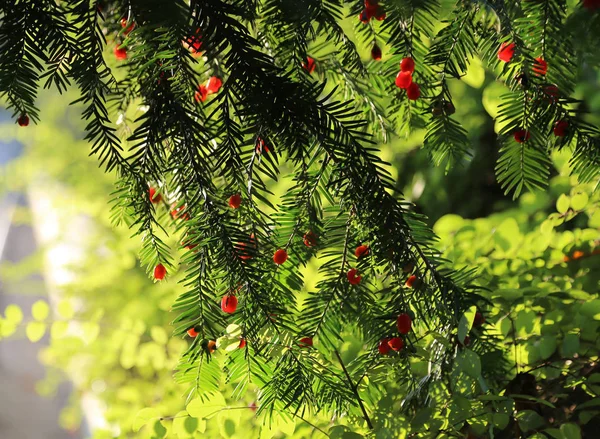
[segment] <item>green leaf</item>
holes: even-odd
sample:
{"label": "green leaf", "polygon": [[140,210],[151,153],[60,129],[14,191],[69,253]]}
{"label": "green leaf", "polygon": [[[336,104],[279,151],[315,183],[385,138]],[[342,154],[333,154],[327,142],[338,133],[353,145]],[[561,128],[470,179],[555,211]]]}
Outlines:
{"label": "green leaf", "polygon": [[35,322],[29,322],[26,327],[26,334],[28,338],[31,342],[36,342],[40,340],[44,336],[46,329],[46,324],[42,322],[33,321]]}
{"label": "green leaf", "polygon": [[225,408],[226,404],[224,397],[220,393],[214,393],[206,395],[204,399],[198,398],[194,399],[187,405],[186,410],[190,416],[202,419],[209,418]]}
{"label": "green leaf", "polygon": [[10,323],[17,325],[22,322],[23,318],[23,313],[20,307],[16,305],[12,304],[11,304],[6,307],[4,314],[5,314],[5,316],[6,320]]}
{"label": "green leaf", "polygon": [[534,411],[530,410],[524,410],[517,413],[516,418],[520,427],[524,431],[529,431],[538,429],[544,426],[546,422],[539,414]]}
{"label": "green leaf", "polygon": [[153,340],[157,343],[161,345],[163,345],[167,344],[168,340],[168,336],[165,329],[161,327],[157,326],[153,326],[152,328],[151,326],[151,336]]}
{"label": "green leaf", "polygon": [[579,193],[572,195],[571,199],[571,203],[570,203],[573,210],[578,211],[579,211],[583,210],[586,206],[589,200],[589,196],[585,193],[581,192],[583,193]]}
{"label": "green leaf", "polygon": [[599,407],[600,405],[600,397],[597,397],[578,405],[575,410],[581,410],[586,409],[590,407]]}
{"label": "green leaf", "polygon": [[595,299],[586,302],[582,304],[579,310],[580,313],[585,316],[591,318],[595,320],[600,320],[600,299]]}
{"label": "green leaf", "polygon": [[473,378],[478,378],[481,374],[481,363],[479,355],[469,349],[464,349],[456,358],[457,363],[460,370]]}
{"label": "green leaf", "polygon": [[579,334],[566,334],[563,340],[562,347],[562,353],[564,357],[572,357],[578,353],[580,347]]}
{"label": "green leaf", "polygon": [[134,432],[139,431],[143,426],[147,424],[151,421],[156,419],[160,417],[158,412],[155,408],[149,407],[148,408],[144,408],[137,412],[135,416],[132,424],[132,428]]}
{"label": "green leaf", "polygon": [[175,415],[173,419],[172,430],[173,434],[174,434],[181,438],[186,438],[190,436],[196,429],[195,427],[189,431],[186,428],[186,424],[185,424],[187,420],[191,420],[195,421],[197,427],[197,419],[189,416],[186,411],[180,411]]}
{"label": "green leaf", "polygon": [[65,336],[67,332],[68,328],[68,323],[63,321],[56,321],[52,323],[50,333],[52,338],[55,339],[61,338]]}
{"label": "green leaf", "polygon": [[167,433],[167,429],[163,426],[160,420],[158,420],[154,423],[153,430],[154,434],[153,439],[160,439],[164,438]]}
{"label": "green leaf", "polygon": [[551,336],[544,336],[536,343],[539,350],[541,360],[547,360],[555,351],[557,346],[557,341],[555,337]]}
{"label": "green leaf", "polygon": [[60,317],[64,319],[71,319],[74,315],[74,310],[70,300],[65,299],[60,301],[57,306],[57,311]]}
{"label": "green leaf", "polygon": [[50,309],[48,305],[45,301],[41,300],[37,300],[32,306],[32,315],[35,320],[42,321],[46,319],[48,317]]}
{"label": "green leaf", "polygon": [[566,213],[569,208],[570,204],[570,200],[569,196],[565,194],[561,194],[558,199],[556,203],[556,208],[558,213],[562,214]]}
{"label": "green leaf", "polygon": [[417,412],[411,423],[412,428],[417,431],[423,428],[429,421],[433,415],[434,409],[430,407],[426,407]]}
{"label": "green leaf", "polygon": [[471,306],[463,315],[460,320],[458,328],[458,339],[462,345],[465,338],[468,334],[472,327],[475,315],[477,311],[477,306]]}
{"label": "green leaf", "polygon": [[571,423],[567,423],[560,426],[560,430],[564,437],[564,439],[581,439],[581,431],[579,426],[575,424]]}
{"label": "green leaf", "polygon": [[508,424],[510,420],[510,418],[508,414],[502,413],[494,413],[492,418],[492,422],[497,429],[503,430]]}

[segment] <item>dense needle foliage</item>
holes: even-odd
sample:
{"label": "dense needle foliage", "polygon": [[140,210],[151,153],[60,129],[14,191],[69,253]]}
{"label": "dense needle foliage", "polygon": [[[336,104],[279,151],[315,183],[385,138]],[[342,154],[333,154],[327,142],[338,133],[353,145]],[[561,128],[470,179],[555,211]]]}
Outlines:
{"label": "dense needle foliage", "polygon": [[[498,107],[496,125],[500,152],[495,172],[504,191],[515,197],[526,191],[546,188],[551,176],[553,152],[571,150],[570,168],[586,196],[586,203],[559,210],[560,218],[544,228],[549,234],[569,212],[582,213],[600,173],[600,141],[597,128],[586,121],[582,103],[570,97],[580,76],[598,67],[600,19],[593,2],[537,1],[439,1],[243,0],[144,0],[111,2],[28,0],[0,5],[0,92],[17,119],[26,114],[34,123],[45,116],[36,109],[38,87],[77,88],[92,154],[119,179],[111,200],[114,225],[125,224],[141,239],[140,259],[149,276],[162,281],[182,271],[175,304],[174,335],[190,341],[176,368],[175,381],[188,385],[188,414],[202,418],[199,404],[224,381],[234,384],[233,399],[243,398],[249,385],[260,387],[258,414],[349,416],[357,429],[393,432],[400,427],[376,411],[390,373],[401,383],[388,406],[412,419],[414,433],[460,435],[470,428],[460,410],[485,412],[477,434],[516,434],[538,428],[515,420],[512,393],[539,404],[526,388],[506,392],[506,380],[516,380],[520,371],[512,348],[501,343],[502,337],[512,337],[515,353],[518,339],[516,324],[495,309],[502,287],[520,298],[528,296],[523,282],[509,287],[496,279],[495,259],[484,261],[462,254],[441,254],[435,233],[403,198],[375,144],[425,128],[424,146],[434,164],[448,170],[466,164],[474,142],[454,114],[461,103],[453,99],[451,84],[466,75],[472,63],[481,64],[509,89]],[[412,330],[402,336],[402,348],[380,353],[380,340],[399,337],[396,319],[401,312],[411,315]],[[401,59],[415,60],[412,82],[418,84],[419,96],[395,86]],[[318,284],[303,296],[305,266],[316,259],[319,266]],[[339,354],[345,339],[357,339],[366,348],[353,358]],[[358,47],[382,47],[383,59],[363,62]],[[222,312],[221,299],[234,294],[238,303],[234,313]],[[492,316],[511,324],[498,332],[480,320]],[[284,179],[286,193],[275,204],[271,188]],[[574,368],[594,368],[593,355],[581,355]],[[380,8],[371,19],[361,20],[370,3]],[[355,41],[344,30],[348,19],[357,27]],[[534,299],[526,307],[550,309],[553,303],[540,305]],[[512,222],[507,233],[508,249],[516,233]],[[535,264],[535,280],[549,276]],[[278,250],[286,250],[288,260],[273,258]],[[543,249],[535,248],[541,261],[550,259]],[[178,246],[164,239],[165,234],[177,236]],[[130,120],[132,106],[142,110]],[[369,251],[354,252],[362,244]]]}

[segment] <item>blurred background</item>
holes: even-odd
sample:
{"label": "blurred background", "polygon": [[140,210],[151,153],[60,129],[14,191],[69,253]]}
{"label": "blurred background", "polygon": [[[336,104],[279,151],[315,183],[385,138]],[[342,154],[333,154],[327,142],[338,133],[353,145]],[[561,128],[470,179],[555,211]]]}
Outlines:
{"label": "blurred background", "polygon": [[[332,420],[311,416],[308,422],[284,420],[266,427],[254,417],[255,388],[250,390],[243,401],[234,403],[239,410],[222,410],[212,423],[184,416],[186,387],[175,384],[171,373],[188,341],[171,338],[170,307],[179,292],[177,274],[164,283],[154,284],[137,261],[138,242],[125,227],[111,227],[109,202],[116,177],[99,169],[96,157],[89,157],[90,146],[84,140],[79,107],[66,105],[77,97],[44,91],[38,99],[43,122],[19,128],[6,110],[0,113],[0,357],[0,439],[151,437],[321,437],[318,429],[332,426]],[[482,238],[474,230],[489,235],[511,217],[521,236],[537,236],[540,225],[554,213],[560,195],[585,193],[590,202],[597,199],[590,187],[581,188],[568,174],[568,150],[555,156],[552,182],[547,192],[523,195],[518,201],[504,195],[497,184],[494,170],[497,154],[494,119],[503,86],[475,62],[465,77],[452,83],[457,117],[472,139],[472,157],[447,173],[433,166],[421,148],[424,132],[418,131],[379,146],[397,182],[397,191],[415,204],[415,209],[426,215],[442,239],[440,246],[459,264],[485,264],[486,249],[478,250]],[[594,212],[562,228],[560,243],[548,243],[539,253],[560,260],[565,250],[596,238],[600,220]],[[590,112],[589,122],[600,123],[600,99],[598,73],[588,71],[574,97],[587,99],[581,110]],[[504,249],[506,257],[519,259],[507,249],[520,245],[512,233],[492,244]],[[342,352],[349,356],[365,347],[349,336]],[[307,292],[318,282],[315,265],[306,268]],[[288,183],[284,178],[273,189],[276,197],[284,192]],[[175,253],[179,246],[179,237],[166,238]],[[118,126],[121,136],[126,136],[130,128],[121,120]],[[140,109],[131,109],[128,119],[133,119]],[[471,227],[458,236],[455,231],[467,225]],[[154,411],[140,415],[140,410],[149,407]],[[225,397],[232,390],[223,383]],[[148,425],[135,433],[135,426]]]}

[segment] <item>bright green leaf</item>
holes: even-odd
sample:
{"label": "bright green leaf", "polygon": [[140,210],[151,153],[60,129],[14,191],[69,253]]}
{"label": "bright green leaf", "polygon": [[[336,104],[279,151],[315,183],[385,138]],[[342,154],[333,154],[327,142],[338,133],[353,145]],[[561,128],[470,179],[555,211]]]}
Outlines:
{"label": "bright green leaf", "polygon": [[31,342],[36,342],[40,340],[44,336],[46,329],[46,324],[42,322],[32,321],[27,324],[26,329],[26,334],[28,338]]}
{"label": "bright green leaf", "polygon": [[462,344],[465,338],[468,334],[472,327],[475,315],[477,311],[477,306],[471,306],[463,315],[460,320],[458,328],[458,339]]}
{"label": "bright green leaf", "polygon": [[481,374],[481,363],[479,355],[469,349],[464,349],[456,358],[459,369],[465,373],[473,378],[478,378]]}
{"label": "bright green leaf", "polygon": [[6,307],[6,308],[4,313],[7,321],[16,325],[17,325],[22,322],[23,318],[23,313],[20,307],[16,305],[12,304],[11,304]]}
{"label": "bright green leaf", "polygon": [[570,204],[570,200],[569,196],[565,194],[561,194],[558,199],[556,203],[556,208],[558,213],[562,214],[566,213],[569,208]]}
{"label": "bright green leaf", "polygon": [[32,316],[35,320],[42,321],[48,318],[50,310],[49,306],[46,301],[41,300],[37,300],[32,306]]}
{"label": "bright green leaf", "polygon": [[143,426],[147,424],[151,421],[159,418],[159,413],[155,408],[150,407],[144,408],[139,411],[135,416],[132,424],[132,428],[134,432],[139,431]]}

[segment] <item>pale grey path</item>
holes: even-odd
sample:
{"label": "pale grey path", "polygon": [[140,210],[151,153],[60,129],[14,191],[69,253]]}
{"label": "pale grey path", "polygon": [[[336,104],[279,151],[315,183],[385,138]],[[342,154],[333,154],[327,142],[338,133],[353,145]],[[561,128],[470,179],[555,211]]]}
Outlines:
{"label": "pale grey path", "polygon": [[[46,338],[35,344],[30,343],[25,336],[24,328],[22,326],[17,333],[8,340],[0,340],[0,439],[79,439],[87,436],[79,432],[68,432],[58,427],[58,419],[61,408],[66,404],[71,389],[68,384],[62,385],[54,397],[39,397],[35,390],[35,383],[45,376],[45,371],[38,359],[39,350],[48,343]],[[12,206],[16,203],[25,204],[26,200],[18,194],[0,194],[0,260],[16,262],[34,252],[36,245],[32,229],[28,226],[10,224]],[[34,275],[21,282],[9,282],[0,276],[0,311],[3,315],[6,306],[11,303],[16,303],[23,308],[26,321],[30,318],[30,305],[40,298],[46,298],[43,281],[40,275]],[[14,143],[8,144],[0,142],[0,173],[2,165],[20,153],[20,146]],[[7,118],[5,113],[0,115],[0,119]]]}

